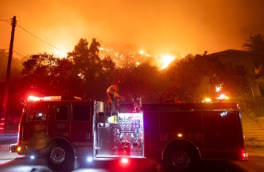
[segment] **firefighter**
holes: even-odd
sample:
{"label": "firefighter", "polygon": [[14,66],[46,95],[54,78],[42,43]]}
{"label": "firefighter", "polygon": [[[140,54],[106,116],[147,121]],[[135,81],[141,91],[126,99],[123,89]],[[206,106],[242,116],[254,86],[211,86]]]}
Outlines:
{"label": "firefighter", "polygon": [[139,102],[142,100],[138,99],[135,98],[134,101],[134,112],[139,112],[140,110],[141,103]]}
{"label": "firefighter", "polygon": [[119,98],[120,96],[120,88],[124,83],[121,81],[119,80],[113,84],[107,89],[107,93],[108,99],[107,105],[111,105],[111,110],[112,112],[116,112],[115,105],[115,98]]}

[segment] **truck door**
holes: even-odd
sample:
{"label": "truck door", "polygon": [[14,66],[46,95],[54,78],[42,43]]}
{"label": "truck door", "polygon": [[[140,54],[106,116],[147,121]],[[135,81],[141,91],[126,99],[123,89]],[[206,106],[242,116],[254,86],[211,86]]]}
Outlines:
{"label": "truck door", "polygon": [[82,103],[78,102],[80,103],[72,103],[72,109],[71,128],[71,138],[70,138],[72,142],[75,146],[85,146],[92,147],[93,145],[93,114],[93,104]]}
{"label": "truck door", "polygon": [[236,152],[235,151],[240,149],[243,145],[243,138],[241,129],[239,121],[239,115],[238,111],[205,111],[207,112],[203,112],[204,130],[204,138],[206,143],[207,157],[210,158],[217,158],[224,159],[231,158],[232,152]]}
{"label": "truck door", "polygon": [[22,144],[26,144],[27,145],[41,147],[45,139],[46,125],[46,106],[44,105],[32,105],[28,108],[28,112],[27,121],[24,125],[21,126],[23,127],[22,129],[23,133],[21,134],[23,138],[23,140]]}
{"label": "truck door", "polygon": [[51,137],[63,137],[67,139],[69,138],[70,124],[69,116],[70,108],[70,103],[65,103],[61,104],[57,104],[49,105],[48,110],[48,123],[49,129],[48,127],[48,132]]}

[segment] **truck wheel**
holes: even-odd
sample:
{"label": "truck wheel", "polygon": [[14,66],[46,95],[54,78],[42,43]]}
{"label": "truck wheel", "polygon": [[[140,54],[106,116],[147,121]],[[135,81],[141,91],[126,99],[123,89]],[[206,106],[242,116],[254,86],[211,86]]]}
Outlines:
{"label": "truck wheel", "polygon": [[181,146],[179,147],[172,147],[165,152],[164,158],[165,168],[172,169],[176,169],[174,170],[185,172],[193,170],[197,167],[199,160],[199,159],[196,152],[191,148]]}
{"label": "truck wheel", "polygon": [[74,153],[72,148],[66,143],[67,144],[59,143],[61,144],[56,144],[50,147],[46,153],[44,158],[45,160],[46,165],[51,169],[55,171],[58,171],[69,170],[70,166],[74,163]]}

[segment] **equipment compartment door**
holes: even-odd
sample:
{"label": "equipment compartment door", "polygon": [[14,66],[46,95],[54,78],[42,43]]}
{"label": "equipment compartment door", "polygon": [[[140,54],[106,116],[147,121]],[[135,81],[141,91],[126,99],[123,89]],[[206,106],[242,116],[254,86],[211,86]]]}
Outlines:
{"label": "equipment compartment door", "polygon": [[113,147],[113,128],[107,123],[98,123],[98,142],[99,148],[97,153],[99,153],[96,155],[101,155],[108,156],[114,154],[112,153]]}
{"label": "equipment compartment door", "polygon": [[230,159],[234,158],[232,157],[233,153],[240,149],[243,145],[243,141],[242,138],[243,138],[241,130],[239,123],[239,115],[237,111],[206,111],[208,112],[203,112],[204,130],[205,138],[207,153],[207,157],[210,158]]}
{"label": "equipment compartment door", "polygon": [[93,105],[91,104],[87,104],[73,103],[72,105],[72,109],[71,128],[71,140],[75,146],[85,146],[92,147],[93,145],[93,128],[92,130],[93,124],[93,118],[92,120],[93,114]]}
{"label": "equipment compartment door", "polygon": [[143,119],[144,117],[144,126],[145,144],[145,156],[149,158],[159,158],[161,154],[160,140],[160,136],[159,117],[159,112],[144,112]]}

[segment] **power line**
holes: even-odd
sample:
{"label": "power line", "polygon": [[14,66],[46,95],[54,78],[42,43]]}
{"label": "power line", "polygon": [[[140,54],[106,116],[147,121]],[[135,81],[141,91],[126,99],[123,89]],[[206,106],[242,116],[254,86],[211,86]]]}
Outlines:
{"label": "power line", "polygon": [[24,52],[15,46],[13,47],[22,53],[24,54],[28,54]]}
{"label": "power line", "polygon": [[19,53],[14,50],[12,51],[19,55],[23,57],[27,58],[29,58]]}
{"label": "power line", "polygon": [[[7,48],[3,47],[0,47],[0,50],[7,50],[8,53],[9,48],[5,47]],[[27,56],[21,54],[14,50],[12,51],[19,55],[25,57]],[[17,49],[17,48],[16,47],[16,49]],[[20,51],[21,51],[21,50],[20,49]]]}
{"label": "power line", "polygon": [[[19,51],[24,54],[28,54],[26,53],[20,49],[13,45],[13,47]],[[7,43],[0,43],[0,47],[2,45],[10,45]]]}
{"label": "power line", "polygon": [[62,51],[60,49],[54,46],[47,42],[36,36],[21,26],[17,26],[19,27],[32,36],[39,40],[52,47],[60,51]]}
{"label": "power line", "polygon": [[21,27],[21,22],[17,21],[17,25],[18,24],[20,25],[17,27]]}
{"label": "power line", "polygon": [[[24,28],[22,27],[20,22],[18,20],[17,22],[19,23],[18,27],[19,27],[26,32],[37,39],[50,46],[53,48],[58,49],[56,50],[62,51],[60,49],[43,40],[35,35]],[[9,22],[9,21],[4,19],[0,19],[0,21]]]}
{"label": "power line", "polygon": [[[23,55],[19,53],[14,50],[13,51],[13,52],[19,55],[24,58],[28,59],[29,57]],[[0,47],[0,50],[7,50],[8,52],[8,48],[4,49],[1,49]]]}
{"label": "power line", "polygon": [[9,22],[8,20],[0,19],[0,21]]}
{"label": "power line", "polygon": [[[3,49],[8,50],[8,47],[5,47],[1,46],[2,45],[9,45],[6,43],[0,43],[0,47],[0,49]],[[28,54],[26,53],[15,46],[13,46],[14,48],[24,54]]]}

